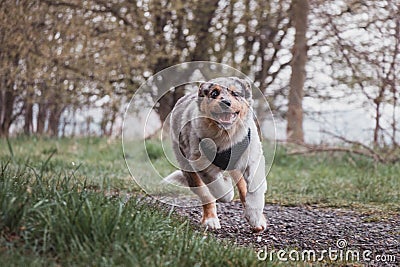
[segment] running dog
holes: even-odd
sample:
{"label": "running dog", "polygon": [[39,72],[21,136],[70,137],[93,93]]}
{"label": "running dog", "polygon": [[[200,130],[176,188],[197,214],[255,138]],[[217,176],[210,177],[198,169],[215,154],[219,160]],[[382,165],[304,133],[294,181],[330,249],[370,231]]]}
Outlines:
{"label": "running dog", "polygon": [[189,186],[191,190],[200,198],[203,210],[201,223],[208,228],[215,229],[221,228],[216,208],[216,201],[229,202],[234,198],[233,180],[237,187],[241,201],[244,207],[244,215],[254,232],[260,232],[266,229],[266,221],[263,214],[264,202],[264,197],[267,187],[265,173],[265,161],[252,107],[253,102],[251,87],[247,81],[234,77],[223,77],[213,79],[200,85],[197,93],[186,95],[177,102],[170,116],[171,136],[173,149],[181,170],[176,171],[164,178],[164,182]]}

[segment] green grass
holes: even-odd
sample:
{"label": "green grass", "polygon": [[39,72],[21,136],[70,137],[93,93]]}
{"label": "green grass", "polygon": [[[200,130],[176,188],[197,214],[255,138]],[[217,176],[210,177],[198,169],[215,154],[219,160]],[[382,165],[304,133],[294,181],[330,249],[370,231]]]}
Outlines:
{"label": "green grass", "polygon": [[[70,166],[70,161],[73,157],[67,147],[69,141],[73,145],[78,141],[82,154],[91,155],[96,158],[101,154],[89,151],[84,142],[94,143],[88,140],[70,141],[62,140],[58,145],[49,140],[37,140],[41,145],[33,144],[32,157],[28,159],[27,153],[20,154],[20,147],[13,145],[14,158],[3,154],[0,166],[0,255],[2,266],[162,266],[214,266],[218,265],[239,266],[253,266],[257,264],[256,254],[250,249],[238,248],[227,242],[221,242],[210,236],[193,230],[186,221],[175,217],[166,211],[156,208],[154,204],[139,200],[133,196],[128,199],[126,193],[119,196],[107,195],[107,189],[93,191],[93,187],[104,185],[99,179],[106,177],[102,170],[104,162],[98,162],[100,169],[89,170],[84,168],[85,163],[94,167],[92,159],[86,157],[80,158],[80,165]],[[42,147],[45,142],[57,146],[57,151]],[[81,173],[81,169],[88,174],[101,176],[91,180]],[[116,144],[104,144],[104,139],[95,145],[113,148]],[[104,160],[110,160],[109,155],[104,153]],[[63,153],[69,160],[61,160]],[[28,143],[21,140],[27,150]]]}
{"label": "green grass", "polygon": [[284,204],[288,205],[309,204],[318,204],[323,206],[365,208],[367,209],[400,211],[400,164],[386,164],[375,163],[370,159],[363,157],[346,154],[341,154],[321,153],[314,155],[305,155],[287,156],[284,148],[280,147],[277,151],[274,163],[268,178],[268,187],[267,202]]}
{"label": "green grass", "polygon": [[[82,180],[87,179],[90,183],[95,184],[101,188],[105,185],[120,189],[126,189],[133,190],[138,188],[130,176],[123,158],[121,144],[119,140],[109,140],[97,137],[70,139],[65,138],[56,140],[47,138],[25,137],[10,139],[10,142],[14,156],[11,160],[18,165],[29,165],[36,168],[52,154],[52,157],[46,168],[56,171],[70,171],[79,167],[79,171],[75,174],[77,178]],[[9,150],[5,139],[0,139],[0,145],[3,149],[0,150],[0,160],[4,162],[10,158],[11,154]]]}
{"label": "green grass", "polygon": [[[371,210],[400,211],[400,163],[394,164],[381,164],[364,157],[346,154],[319,153],[314,155],[304,155],[288,156],[284,147],[278,147],[272,167],[268,177],[268,192],[266,196],[267,203],[275,203],[286,205],[318,204],[322,206],[354,208],[364,210]],[[164,155],[160,144],[153,140],[146,144],[152,166],[139,165],[138,172],[146,173],[145,179],[155,174],[153,170],[156,169],[162,177],[173,171],[174,167],[170,164]],[[266,144],[264,151],[267,157],[271,158],[271,152]],[[140,149],[144,144],[133,146],[131,150]],[[138,163],[137,158],[132,158],[131,166]]]}
{"label": "green grass", "polygon": [[[219,265],[238,266],[251,266],[260,264],[251,249],[239,248],[228,242],[222,242],[191,228],[188,223],[151,203],[139,201],[134,197],[140,190],[130,176],[123,159],[120,141],[99,138],[66,139],[28,138],[20,137],[9,141],[0,138],[0,194],[0,265],[5,266],[154,266],[215,266]],[[400,164],[390,165],[377,164],[366,158],[340,154],[323,154],[304,156],[287,156],[283,147],[279,148],[268,181],[267,202],[288,205],[314,204],[325,206],[357,208],[396,212],[400,212]],[[146,145],[153,165],[146,164],[148,155],[139,149],[144,143],[133,143],[126,147],[126,156],[132,172],[144,178],[152,176],[156,169],[161,177],[175,169],[165,157],[160,143],[151,139]],[[260,262],[265,266],[268,262]]]}
{"label": "green grass", "polygon": [[[376,163],[369,159],[358,156],[343,154],[320,153],[315,155],[306,155],[288,156],[284,148],[278,147],[268,180],[268,191],[266,199],[268,203],[276,203],[288,205],[315,204],[344,207],[374,207],[381,209],[400,211],[400,163],[387,165]],[[60,172],[75,170],[79,165],[79,170],[75,174],[78,180],[86,180],[96,188],[122,191],[126,190],[131,191],[140,189],[130,176],[123,159],[121,145],[119,140],[108,141],[101,138],[64,139],[54,140],[43,138],[17,138],[10,141],[12,149],[14,163],[18,165],[28,165],[36,168],[52,154],[52,158],[49,162],[47,168]],[[167,142],[165,148],[167,158],[159,141],[146,141],[147,155],[142,142],[135,142],[127,143],[125,150],[128,165],[135,178],[141,182],[158,181],[175,169],[168,159],[174,160],[171,150]],[[4,161],[11,157],[6,140],[1,139],[0,144],[3,148],[0,152],[0,160]]]}

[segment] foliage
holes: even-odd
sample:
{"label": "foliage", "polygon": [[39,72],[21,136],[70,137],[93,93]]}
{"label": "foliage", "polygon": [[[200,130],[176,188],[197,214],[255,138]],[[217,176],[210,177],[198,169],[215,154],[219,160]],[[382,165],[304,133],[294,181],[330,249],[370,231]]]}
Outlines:
{"label": "foliage", "polygon": [[[18,119],[23,121],[23,129],[26,134],[34,133],[55,136],[67,134],[80,134],[78,129],[87,134],[94,132],[107,135],[111,134],[128,98],[143,81],[160,70],[180,62],[198,60],[210,60],[229,64],[247,73],[264,88],[273,82],[280,69],[288,65],[290,61],[280,62],[277,57],[278,50],[288,54],[287,47],[280,49],[290,25],[287,13],[290,6],[287,1],[237,1],[225,2],[216,0],[202,1],[106,1],[99,0],[83,1],[59,1],[38,0],[34,1],[4,1],[0,4],[2,32],[2,62],[0,69],[3,77],[1,86],[0,103],[7,103],[6,108],[1,110],[0,135],[8,135],[11,125],[16,125]],[[158,110],[159,113],[168,112],[176,100],[170,94],[161,105],[165,110]],[[93,115],[84,113],[93,108],[101,108],[101,122],[95,121]],[[93,128],[93,124],[100,124],[100,131]]]}
{"label": "foliage", "polygon": [[150,160],[155,160],[160,158],[163,157],[164,153],[164,151],[160,143],[156,141],[147,141],[146,144],[146,150],[148,157],[149,155]]}
{"label": "foliage", "polygon": [[386,0],[388,1],[351,1],[347,2],[315,1],[312,11],[317,20],[309,28],[311,49],[310,53],[309,76],[318,68],[322,78],[319,84],[308,90],[311,97],[320,97],[327,107],[335,107],[339,101],[348,104],[347,108],[364,110],[371,118],[371,125],[366,125],[365,130],[371,133],[370,143],[375,147],[381,147],[390,146],[399,147],[398,133],[399,129],[399,106],[398,101],[400,94],[398,79],[400,72],[399,58],[400,54],[399,46],[400,34],[400,10],[397,1]]}

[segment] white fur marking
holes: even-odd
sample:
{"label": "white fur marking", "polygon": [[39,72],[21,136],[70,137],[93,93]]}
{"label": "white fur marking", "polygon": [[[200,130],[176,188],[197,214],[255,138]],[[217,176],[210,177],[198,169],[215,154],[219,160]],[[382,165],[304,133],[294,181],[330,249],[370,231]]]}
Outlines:
{"label": "white fur marking", "polygon": [[203,223],[203,227],[204,226],[211,229],[220,229],[221,227],[220,222],[218,218],[210,218],[206,219]]}
{"label": "white fur marking", "polygon": [[257,229],[261,227],[264,231],[266,228],[266,221],[261,209],[254,209],[246,208],[244,212],[244,215],[249,224],[255,229]]}

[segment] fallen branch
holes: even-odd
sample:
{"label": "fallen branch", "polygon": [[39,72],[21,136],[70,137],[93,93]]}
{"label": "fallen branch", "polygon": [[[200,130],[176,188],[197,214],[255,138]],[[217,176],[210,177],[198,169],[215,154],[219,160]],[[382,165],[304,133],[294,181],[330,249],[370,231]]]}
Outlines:
{"label": "fallen branch", "polygon": [[286,154],[290,155],[294,155],[309,154],[319,152],[345,152],[355,154],[372,158],[376,161],[384,163],[385,161],[383,158],[374,154],[371,154],[365,151],[357,149],[342,147],[336,147],[316,146],[305,146],[303,147],[307,149],[305,150],[297,150],[291,151]]}
{"label": "fallen branch", "polygon": [[338,152],[355,154],[370,158],[377,162],[386,164],[390,163],[393,164],[400,161],[400,156],[398,152],[400,152],[400,147],[394,146],[389,153],[383,153],[368,146],[360,142],[347,139],[344,137],[325,131],[322,133],[328,134],[342,141],[347,144],[352,145],[349,147],[332,146],[322,145],[313,145],[302,143],[291,143],[295,144],[297,149],[288,152],[287,155],[296,155],[309,154],[321,152]]}
{"label": "fallen branch", "polygon": [[324,133],[332,136],[348,144],[349,144],[362,147],[363,148],[370,154],[370,156],[374,158],[374,160],[381,162],[384,162],[385,160],[379,153],[368,146],[360,142],[356,141],[350,140],[342,136],[323,130],[322,133]]}

